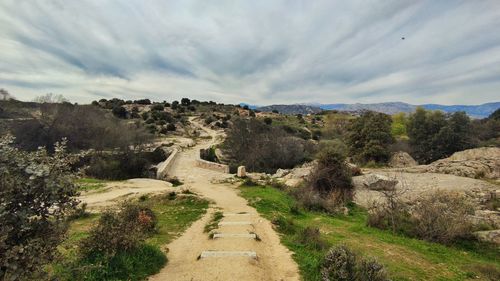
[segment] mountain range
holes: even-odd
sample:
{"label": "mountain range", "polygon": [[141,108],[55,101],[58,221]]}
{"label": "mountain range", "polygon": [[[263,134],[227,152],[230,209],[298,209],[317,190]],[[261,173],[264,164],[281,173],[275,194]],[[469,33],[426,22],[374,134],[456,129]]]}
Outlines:
{"label": "mountain range", "polygon": [[317,113],[326,110],[353,111],[352,112],[368,110],[390,114],[394,114],[402,112],[407,113],[414,112],[417,107],[420,106],[429,110],[440,110],[447,113],[462,111],[466,112],[471,118],[483,118],[487,117],[497,109],[500,108],[500,102],[487,103],[479,105],[451,105],[429,104],[416,105],[400,102],[387,102],[383,103],[377,103],[363,104],[359,103],[351,104],[299,104],[285,105],[283,104],[258,107],[255,108],[261,111],[269,112],[276,110],[284,114],[302,114]]}

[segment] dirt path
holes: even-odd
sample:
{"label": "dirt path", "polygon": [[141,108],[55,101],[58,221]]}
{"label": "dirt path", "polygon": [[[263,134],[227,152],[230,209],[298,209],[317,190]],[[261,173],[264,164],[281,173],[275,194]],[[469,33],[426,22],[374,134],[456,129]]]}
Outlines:
{"label": "dirt path", "polygon": [[[180,237],[168,245],[169,251],[168,255],[169,261],[167,265],[159,274],[152,276],[149,280],[240,280],[300,280],[297,266],[291,257],[291,252],[280,244],[279,237],[272,227],[271,223],[260,216],[254,208],[248,206],[246,200],[239,196],[236,187],[226,184],[214,184],[229,175],[196,167],[195,162],[198,156],[200,148],[205,148],[216,141],[217,132],[203,127],[213,138],[188,150],[183,151],[177,159],[171,171],[173,175],[179,177],[185,184],[183,186],[213,201],[215,205],[203,218],[196,222]],[[222,211],[225,215],[218,230],[225,237],[210,239],[207,233],[203,232],[205,224],[211,219],[212,214],[216,209]],[[253,233],[257,234],[261,241],[251,238]]]}
{"label": "dirt path", "polygon": [[97,212],[104,208],[114,205],[120,201],[128,198],[135,197],[145,194],[163,193],[174,190],[171,183],[154,179],[140,178],[135,179],[131,179],[123,181],[119,181],[106,183],[104,188],[96,191],[86,192],[77,198],[82,202],[86,203],[89,210]]}

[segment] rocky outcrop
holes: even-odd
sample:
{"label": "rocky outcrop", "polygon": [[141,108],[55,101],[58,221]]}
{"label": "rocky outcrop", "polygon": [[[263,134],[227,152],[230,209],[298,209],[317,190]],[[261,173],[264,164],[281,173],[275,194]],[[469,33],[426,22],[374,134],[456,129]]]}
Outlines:
{"label": "rocky outcrop", "polygon": [[480,231],[474,233],[474,234],[478,240],[495,244],[500,245],[500,229],[496,229],[498,230]]}
{"label": "rocky outcrop", "polygon": [[412,172],[426,172],[448,174],[472,178],[481,178],[496,179],[500,178],[500,148],[494,147],[485,147],[481,148],[471,149],[455,153],[450,157],[436,161],[428,165],[424,165],[411,168],[408,168],[407,171]]}
{"label": "rocky outcrop", "polygon": [[389,166],[395,168],[399,168],[412,167],[418,165],[418,164],[408,153],[401,151],[400,151],[393,154],[389,162]]}
{"label": "rocky outcrop", "polygon": [[389,177],[377,174],[368,174],[370,175],[363,176],[361,182],[363,186],[364,187],[371,190],[381,191],[386,190],[394,190],[399,181],[398,180],[389,178]]}

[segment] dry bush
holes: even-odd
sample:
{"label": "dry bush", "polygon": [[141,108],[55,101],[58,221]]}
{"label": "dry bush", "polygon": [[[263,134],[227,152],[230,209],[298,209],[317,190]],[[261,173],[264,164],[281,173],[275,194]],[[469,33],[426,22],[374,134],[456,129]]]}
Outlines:
{"label": "dry bush", "polygon": [[389,229],[394,233],[398,232],[401,233],[405,233],[409,229],[410,223],[410,207],[402,197],[409,190],[406,182],[400,180],[401,184],[401,188],[396,188],[389,190],[383,190],[379,192],[382,194],[383,202],[373,202],[368,211],[368,219],[367,224],[370,226],[382,229]]}
{"label": "dry bush", "polygon": [[383,194],[386,202],[373,204],[372,208],[370,208],[367,224],[382,229],[389,229],[394,232],[403,233],[407,235],[430,241],[446,244],[452,243],[458,239],[470,237],[473,230],[473,224],[469,217],[474,211],[472,203],[466,196],[459,193],[439,190],[421,196],[416,199],[414,204],[410,205],[401,198],[402,193],[395,191],[384,191]]}
{"label": "dry bush", "polygon": [[321,234],[319,228],[315,227],[306,227],[301,231],[297,237],[297,243],[313,249],[316,250],[322,250],[327,248],[328,247],[328,243],[321,237]]}
{"label": "dry bush", "polygon": [[312,191],[316,192],[322,199],[326,199],[336,205],[341,206],[351,202],[354,195],[354,188],[352,182],[351,172],[349,167],[347,166],[345,156],[334,150],[326,149],[319,154],[318,160],[318,164],[311,174],[306,183],[306,185],[310,187]]}
{"label": "dry bush", "polygon": [[237,166],[242,165],[246,166],[247,171],[273,173],[279,168],[291,168],[308,160],[314,151],[314,146],[309,142],[297,137],[290,135],[280,128],[269,126],[262,122],[255,119],[246,120],[240,119],[236,119],[228,132],[223,146],[224,154],[227,155],[231,166]]}
{"label": "dry bush", "polygon": [[124,203],[118,212],[108,210],[102,214],[97,225],[90,231],[90,235],[81,241],[80,246],[80,250],[83,257],[89,257],[97,255],[103,255],[109,257],[113,256],[120,252],[130,250],[138,247],[149,234],[155,231],[157,220],[155,215],[151,209],[143,207],[137,204]]}
{"label": "dry bush", "polygon": [[359,257],[347,247],[343,245],[340,245],[329,250],[324,259],[321,269],[322,281],[387,281],[389,280],[383,265],[372,259],[364,259]]}
{"label": "dry bush", "polygon": [[457,239],[470,236],[473,229],[473,224],[468,218],[474,211],[472,203],[463,195],[459,193],[442,191],[439,190],[420,197],[412,209],[412,216],[413,234],[418,237],[427,240],[447,244]]}

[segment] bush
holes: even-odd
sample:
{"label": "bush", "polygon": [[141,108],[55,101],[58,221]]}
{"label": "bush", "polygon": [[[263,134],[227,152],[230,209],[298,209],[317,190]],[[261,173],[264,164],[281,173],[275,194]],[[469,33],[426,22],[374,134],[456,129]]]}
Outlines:
{"label": "bush", "polygon": [[127,111],[124,107],[120,106],[115,106],[114,108],[113,106],[112,112],[115,116],[119,118],[124,119],[127,117]]}
{"label": "bush", "polygon": [[168,123],[166,127],[167,131],[176,131],[176,127],[175,124],[171,123]]}
{"label": "bush", "polygon": [[383,266],[373,259],[364,259],[360,258],[348,248],[343,245],[332,248],[329,250],[324,259],[321,269],[321,275],[323,281],[370,281],[388,281],[387,275]]}
{"label": "bush", "polygon": [[317,227],[306,227],[306,228],[302,230],[298,236],[297,241],[300,244],[310,248],[314,250],[322,250],[327,248],[328,246],[327,242],[323,239],[322,239],[320,231]]}
{"label": "bush", "polygon": [[250,171],[273,173],[279,168],[292,168],[296,165],[300,164],[309,159],[314,150],[313,144],[298,138],[288,135],[286,132],[279,128],[265,125],[264,123],[254,119],[247,120],[239,119],[233,121],[232,127],[228,130],[226,139],[222,147],[229,160],[229,164],[233,166],[246,166],[247,170]]}
{"label": "bush", "polygon": [[371,226],[383,229],[390,229],[394,232],[402,233],[414,237],[438,243],[449,244],[457,241],[462,238],[470,238],[473,230],[473,225],[469,217],[474,211],[472,203],[463,195],[457,193],[442,191],[438,190],[429,194],[423,195],[416,199],[413,206],[409,205],[392,192],[385,192],[385,202],[376,204],[370,209],[367,224]]}
{"label": "bush", "polygon": [[44,266],[53,261],[58,252],[57,247],[63,240],[68,226],[66,218],[77,203],[75,199],[77,192],[71,176],[70,166],[76,159],[65,154],[65,141],[55,144],[55,153],[51,156],[43,149],[33,152],[25,152],[11,147],[14,140],[11,136],[0,137],[0,280],[42,280]]}
{"label": "bush", "polygon": [[268,125],[271,125],[273,121],[272,118],[267,117],[265,118],[264,119],[264,123]]}
{"label": "bush", "polygon": [[351,281],[356,280],[356,256],[350,249],[345,246],[339,246],[329,250],[324,259],[321,269],[321,275],[323,281]]}
{"label": "bush", "polygon": [[119,152],[112,154],[94,154],[89,161],[88,165],[85,170],[85,173],[89,176],[100,179],[117,180],[121,180],[133,178],[148,177],[154,176],[150,169],[151,165],[156,164],[166,159],[166,155],[162,151],[144,152],[134,152],[136,151],[126,150],[120,150]]}
{"label": "bush", "polygon": [[142,207],[136,204],[124,203],[118,212],[107,211],[102,214],[97,224],[90,232],[89,236],[83,239],[80,244],[80,252],[83,258],[89,258],[102,255],[106,257],[112,257],[119,252],[132,250],[138,247],[148,235],[154,231],[157,223],[156,218],[151,209]]}
{"label": "bush", "polygon": [[441,191],[437,191],[430,194],[425,195],[419,198],[413,208],[412,217],[413,234],[422,239],[447,244],[456,241],[457,239],[470,237],[473,229],[473,226],[469,218],[474,212],[473,204],[463,195],[457,193]]}
{"label": "bush", "polygon": [[310,186],[312,190],[318,193],[320,197],[325,198],[329,197],[335,205],[345,205],[352,201],[354,191],[350,169],[347,165],[345,157],[341,154],[331,149],[326,150],[321,152],[318,158],[318,163],[316,168],[312,172],[306,184]]}
{"label": "bush", "polygon": [[88,105],[84,106],[65,104],[44,104],[40,106],[41,114],[39,118],[20,122],[13,125],[12,131],[16,139],[16,144],[21,148],[25,150],[36,150],[39,146],[44,146],[52,153],[54,143],[63,138],[68,138],[67,147],[71,151],[90,149],[100,150],[109,149],[114,149],[118,147],[126,147],[143,143],[150,138],[143,130],[139,124],[129,124],[117,118],[103,110],[97,107]]}
{"label": "bush", "polygon": [[163,111],[165,106],[163,105],[165,104],[155,104],[151,106],[151,111]]}

